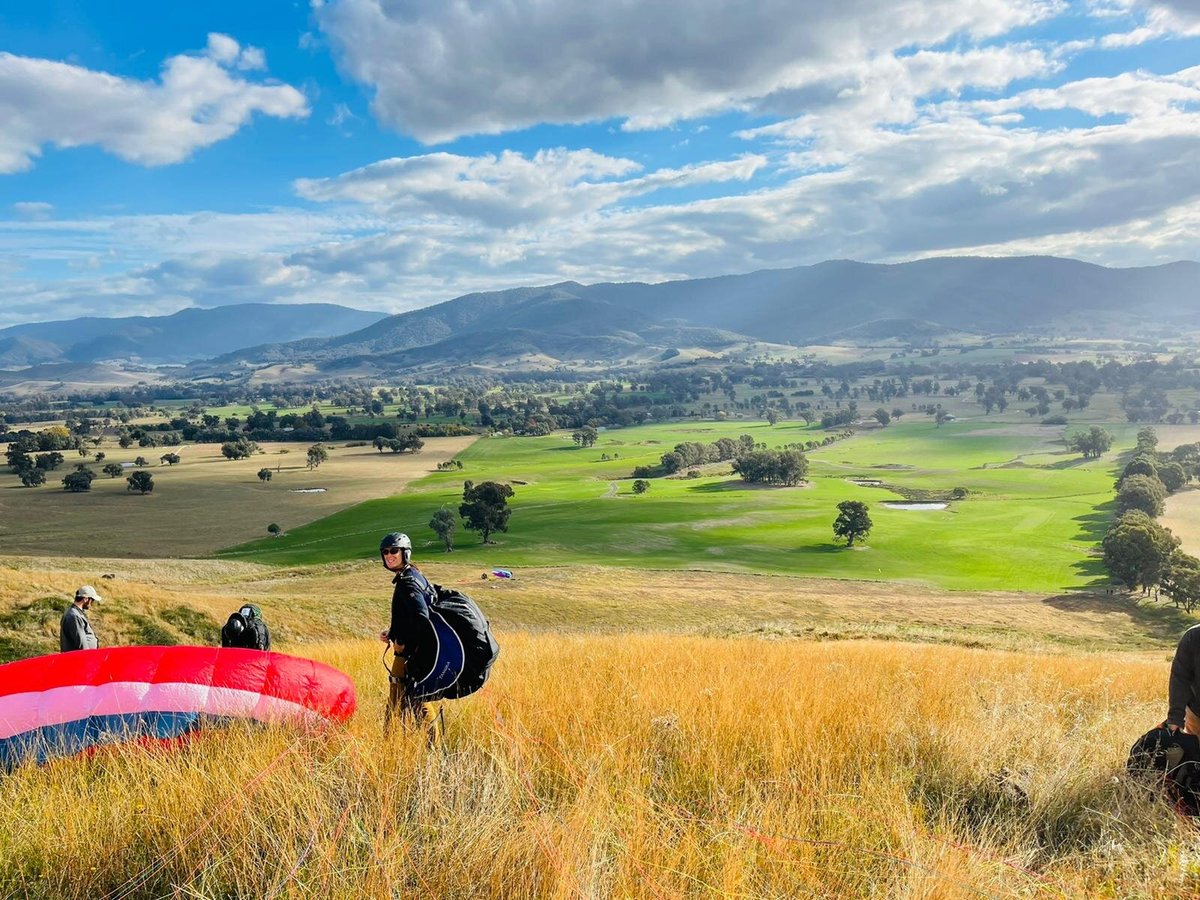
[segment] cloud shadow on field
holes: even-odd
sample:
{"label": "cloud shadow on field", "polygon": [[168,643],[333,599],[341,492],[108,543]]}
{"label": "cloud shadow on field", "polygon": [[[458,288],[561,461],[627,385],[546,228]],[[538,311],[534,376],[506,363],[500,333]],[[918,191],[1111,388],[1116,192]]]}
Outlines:
{"label": "cloud shadow on field", "polygon": [[1112,594],[1087,591],[1061,594],[1045,598],[1043,604],[1065,612],[1082,612],[1125,617],[1143,632],[1144,636],[1158,641],[1173,642],[1188,628],[1196,624],[1196,619],[1177,608],[1162,603],[1156,604],[1149,598],[1141,598],[1115,588]]}

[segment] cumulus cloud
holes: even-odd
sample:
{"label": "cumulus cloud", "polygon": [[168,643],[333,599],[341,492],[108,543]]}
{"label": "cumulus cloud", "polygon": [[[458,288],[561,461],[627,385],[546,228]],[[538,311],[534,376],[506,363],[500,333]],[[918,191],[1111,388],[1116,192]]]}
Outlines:
{"label": "cumulus cloud", "polygon": [[808,4],[801,10],[790,0],[732,4],[718,0],[620,0],[599,4],[514,0],[501,4],[466,4],[421,0],[400,4],[374,0],[336,0],[315,5],[315,14],[345,72],[374,91],[373,111],[382,121],[429,144],[473,133],[498,133],[544,122],[573,123],[619,118],[630,128],[648,128],[731,109],[770,109],[776,96],[827,82],[831,73],[905,48],[934,46],[959,35],[980,41],[1044,19],[1058,8],[1057,0],[907,0],[851,0],[836,4]]}
{"label": "cumulus cloud", "polygon": [[66,63],[0,53],[0,121],[6,123],[0,133],[0,174],[27,170],[46,144],[62,147],[96,145],[128,161],[149,166],[180,162],[196,150],[232,136],[257,113],[280,118],[306,117],[308,104],[301,92],[288,85],[252,83],[234,71],[259,68],[266,63],[260,49],[242,47],[231,37],[212,33],[203,55],[177,55],[166,60],[157,83],[127,79]]}
{"label": "cumulus cloud", "polygon": [[632,160],[609,157],[590,150],[542,150],[530,157],[511,151],[476,158],[443,153],[385,160],[333,178],[317,180],[300,179],[294,187],[303,198],[321,201],[355,201],[390,216],[421,215],[456,216],[499,228],[541,222],[601,209],[621,200],[665,189],[708,183],[748,180],[767,163],[764,157],[750,154],[734,160],[665,169],[629,178],[642,167]]}

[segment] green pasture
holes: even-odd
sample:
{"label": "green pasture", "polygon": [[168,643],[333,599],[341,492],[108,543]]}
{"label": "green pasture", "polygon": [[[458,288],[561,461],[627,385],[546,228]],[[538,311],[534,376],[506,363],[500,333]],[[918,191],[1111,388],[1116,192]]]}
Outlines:
{"label": "green pasture", "polygon": [[[379,535],[397,529],[411,533],[421,557],[445,553],[426,523],[443,503],[457,509],[464,479],[508,481],[515,491],[510,529],[485,548],[476,533],[458,531],[453,562],[484,567],[590,564],[803,575],[922,584],[961,590],[1012,590],[1052,592],[1100,583],[1106,576],[1094,550],[1110,518],[1117,453],[1131,445],[1136,428],[1117,428],[1120,442],[1102,460],[1086,461],[1064,449],[1061,428],[974,420],[937,426],[921,415],[885,429],[865,432],[810,453],[810,483],[794,488],[748,486],[731,474],[727,463],[707,466],[701,478],[654,479],[646,495],[632,494],[632,467],[651,464],[680,441],[709,442],[746,433],[771,446],[821,438],[825,432],[796,423],[689,423],[607,430],[592,449],[578,449],[565,433],[539,438],[483,438],[459,455],[465,470],[426,476],[395,497],[369,501],[291,531],[285,536],[223,550],[224,556],[280,564],[321,563],[374,556]],[[875,527],[865,545],[849,549],[832,539],[837,503],[848,498],[868,502]],[[903,492],[947,491],[966,487],[968,498],[939,511],[889,509],[881,501],[903,499]],[[883,487],[856,486],[850,478],[881,480]]]}

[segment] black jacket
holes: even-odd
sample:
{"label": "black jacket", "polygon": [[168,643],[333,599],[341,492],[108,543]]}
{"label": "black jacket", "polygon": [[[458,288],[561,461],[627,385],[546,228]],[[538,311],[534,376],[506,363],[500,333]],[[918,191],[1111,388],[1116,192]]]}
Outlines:
{"label": "black jacket", "polygon": [[1179,641],[1171,667],[1169,685],[1169,708],[1166,723],[1183,727],[1185,707],[1191,708],[1194,713],[1200,715],[1200,625],[1189,628]]}
{"label": "black jacket", "polygon": [[408,565],[393,578],[394,589],[391,604],[391,618],[387,637],[395,644],[404,646],[404,655],[409,658],[415,653],[419,644],[431,634],[430,613],[430,604],[434,598],[434,590],[423,574],[414,566]]}

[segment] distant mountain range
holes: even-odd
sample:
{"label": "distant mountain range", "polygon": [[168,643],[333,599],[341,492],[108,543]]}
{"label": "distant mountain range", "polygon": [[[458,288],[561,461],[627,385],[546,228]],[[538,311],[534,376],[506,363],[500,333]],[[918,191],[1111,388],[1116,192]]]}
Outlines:
{"label": "distant mountain range", "polygon": [[71,320],[19,325],[0,330],[0,368],[21,368],[46,364],[92,363],[107,360],[133,360],[146,364],[183,363],[216,356],[263,343],[332,336],[363,328],[385,318],[385,313],[368,312],[330,304],[239,304],[210,309],[186,309],[169,316],[114,318],[85,317]]}
{"label": "distant mountain range", "polygon": [[647,363],[679,356],[673,351],[722,352],[760,342],[801,346],[832,342],[857,343],[1020,333],[1129,338],[1151,333],[1200,332],[1200,262],[1179,262],[1155,267],[1116,269],[1054,257],[932,259],[889,265],[833,261],[805,267],[663,283],[560,284],[472,294],[392,317],[333,305],[249,304],[186,310],[167,317],[85,318],[0,329],[0,368],[45,366],[47,380],[61,367],[118,359],[150,364],[191,362],[190,375],[205,375],[281,364],[309,366],[314,375],[382,375],[427,367],[473,365],[547,366],[586,363]]}
{"label": "distant mountain range", "polygon": [[1045,332],[1128,338],[1151,327],[1200,330],[1200,263],[1180,262],[1155,267],[1116,269],[1054,257],[994,258],[934,258],[889,266],[836,260],[806,267],[656,284],[635,283],[582,285],[574,282],[467,295],[430,307],[396,315],[339,337],[278,343],[243,349],[206,363],[202,369],[218,370],[247,365],[315,363],[326,371],[387,372],[440,364],[451,365],[515,362],[646,362],[673,348],[720,349],[755,341],[802,346],[836,340],[864,342],[892,337]]}

